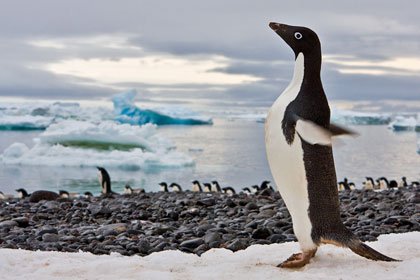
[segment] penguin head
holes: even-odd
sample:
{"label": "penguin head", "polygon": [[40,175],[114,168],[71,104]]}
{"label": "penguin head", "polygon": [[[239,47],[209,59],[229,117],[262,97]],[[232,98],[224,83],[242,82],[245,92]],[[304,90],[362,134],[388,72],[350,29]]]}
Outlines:
{"label": "penguin head", "polygon": [[59,190],[59,196],[62,198],[69,198],[70,196],[69,192],[68,192],[64,190]]}
{"label": "penguin head", "polygon": [[18,192],[18,197],[20,198],[24,198],[28,196],[29,196],[26,190],[22,188],[18,188],[20,189],[16,189],[17,194]]}
{"label": "penguin head", "polygon": [[84,193],[85,197],[89,198],[94,196],[93,195],[91,192],[86,192]]}
{"label": "penguin head", "polygon": [[310,29],[305,27],[294,26],[272,22],[269,25],[271,29],[272,29],[291,47],[295,54],[295,57],[297,57],[299,53],[304,53],[305,57],[312,54],[316,55],[320,54],[321,47],[319,39],[316,33]]}

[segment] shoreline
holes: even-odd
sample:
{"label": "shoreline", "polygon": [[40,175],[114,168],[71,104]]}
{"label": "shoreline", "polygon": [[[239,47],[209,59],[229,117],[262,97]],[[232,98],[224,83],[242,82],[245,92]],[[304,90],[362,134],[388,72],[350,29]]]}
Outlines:
{"label": "shoreline", "polygon": [[[232,196],[218,193],[164,192],[128,195],[119,195],[114,198],[103,197],[68,199],[31,203],[27,200],[9,199],[0,201],[0,248],[70,252],[84,251],[99,255],[115,252],[129,256],[135,255],[144,256],[164,250],[177,250],[200,255],[212,248],[224,248],[234,251],[242,250],[252,245],[280,243],[295,241],[290,216],[281,198],[276,193],[270,196],[237,194]],[[420,231],[420,187],[403,187],[397,189],[378,192],[361,190],[339,192],[342,217],[344,224],[363,241],[375,241],[379,235],[393,233]]]}

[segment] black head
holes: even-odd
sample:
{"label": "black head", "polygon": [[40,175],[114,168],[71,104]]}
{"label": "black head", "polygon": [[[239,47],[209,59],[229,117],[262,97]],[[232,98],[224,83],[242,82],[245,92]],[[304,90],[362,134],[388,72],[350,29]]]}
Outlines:
{"label": "black head", "polygon": [[197,180],[195,180],[191,183],[194,184],[200,185],[199,181]]}
{"label": "black head", "polygon": [[88,197],[93,197],[93,194],[90,192],[85,192],[84,195]]}
{"label": "black head", "polygon": [[26,190],[22,188],[18,188],[20,189],[16,189],[16,192],[18,192],[20,198],[24,198],[28,196],[29,196]]}
{"label": "black head", "polygon": [[261,189],[265,189],[269,187],[270,181],[263,181],[261,184],[260,190]]}
{"label": "black head", "polygon": [[167,187],[167,183],[166,182],[162,182],[158,184],[163,187]]}
{"label": "black head", "polygon": [[297,26],[293,26],[271,22],[269,25],[271,29],[272,29],[291,47],[295,54],[295,57],[297,57],[299,53],[303,53],[305,57],[313,55],[321,55],[321,47],[320,42],[316,33],[309,28]]}
{"label": "black head", "polygon": [[68,197],[69,196],[69,192],[68,192],[64,190],[59,190],[59,194],[61,197],[66,196]]}
{"label": "black head", "polygon": [[206,187],[211,188],[211,185],[208,183],[207,183],[202,184]]}
{"label": "black head", "polygon": [[213,181],[210,183],[217,185],[218,185],[218,182],[217,181]]}

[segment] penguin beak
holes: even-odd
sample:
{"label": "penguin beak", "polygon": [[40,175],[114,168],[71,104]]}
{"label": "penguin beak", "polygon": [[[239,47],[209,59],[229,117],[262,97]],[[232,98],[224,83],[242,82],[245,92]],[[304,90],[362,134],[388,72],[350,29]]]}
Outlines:
{"label": "penguin beak", "polygon": [[[269,25],[270,28],[274,31],[284,40],[285,40],[287,44],[289,40],[288,38],[289,36],[288,34],[290,30],[290,26],[283,24],[272,22]],[[293,50],[293,47],[292,48]]]}
{"label": "penguin beak", "polygon": [[278,23],[272,22],[270,22],[269,25],[270,28],[276,32],[281,29],[283,29],[284,32],[285,30],[284,25]]}

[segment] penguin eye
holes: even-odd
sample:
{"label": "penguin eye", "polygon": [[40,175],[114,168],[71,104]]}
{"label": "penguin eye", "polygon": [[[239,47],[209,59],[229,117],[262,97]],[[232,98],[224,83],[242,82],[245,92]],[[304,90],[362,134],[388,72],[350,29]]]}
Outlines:
{"label": "penguin eye", "polygon": [[303,38],[303,35],[299,32],[295,32],[294,37],[295,35],[295,38],[299,40]]}

